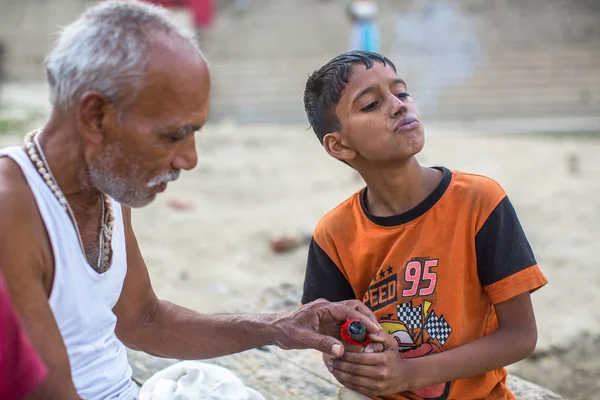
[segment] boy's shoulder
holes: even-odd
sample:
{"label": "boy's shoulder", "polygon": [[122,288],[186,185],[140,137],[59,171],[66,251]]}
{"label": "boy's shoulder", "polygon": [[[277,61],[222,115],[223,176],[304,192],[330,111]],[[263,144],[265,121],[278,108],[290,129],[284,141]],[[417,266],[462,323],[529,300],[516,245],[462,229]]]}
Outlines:
{"label": "boy's shoulder", "polygon": [[480,228],[482,225],[507,196],[506,192],[497,181],[489,177],[478,174],[452,170],[452,181],[450,186],[447,200],[450,204],[449,210],[452,210],[453,215],[465,217],[470,216],[467,218],[475,217],[476,224]]}
{"label": "boy's shoulder", "polygon": [[[484,218],[507,196],[503,188],[496,180],[483,175],[456,170],[451,170],[451,180],[448,188],[443,196],[446,202],[454,203],[456,207],[451,207],[452,210],[460,209],[466,210],[470,213],[475,213]],[[363,189],[360,189],[323,216],[315,228],[314,235],[317,240],[326,240],[332,237],[351,237],[359,228],[358,224],[363,215],[360,200]]]}
{"label": "boy's shoulder", "polygon": [[452,170],[452,177],[451,188],[453,192],[461,197],[468,196],[472,198],[473,200],[496,203],[500,201],[506,196],[506,192],[497,181],[489,177],[483,175],[456,170]]}
{"label": "boy's shoulder", "polygon": [[361,210],[360,201],[360,196],[363,189],[361,189],[342,202],[323,216],[318,223],[315,229],[315,236],[327,235],[328,236],[335,236],[339,232],[347,233],[348,231],[352,231],[357,219],[360,215]]}

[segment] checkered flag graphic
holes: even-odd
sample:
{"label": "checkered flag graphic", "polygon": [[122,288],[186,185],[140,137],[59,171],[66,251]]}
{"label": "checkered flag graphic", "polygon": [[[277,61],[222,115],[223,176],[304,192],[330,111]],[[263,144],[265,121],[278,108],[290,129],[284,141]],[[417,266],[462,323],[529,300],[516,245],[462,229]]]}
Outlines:
{"label": "checkered flag graphic", "polygon": [[437,339],[440,344],[444,346],[450,335],[452,331],[451,327],[448,324],[445,320],[443,316],[439,317],[432,311],[424,327],[425,330],[432,339]]}
{"label": "checkered flag graphic", "polygon": [[412,301],[410,301],[397,305],[397,312],[398,320],[404,323],[408,329],[416,329],[422,327],[422,305],[418,305],[417,307],[412,307]]}

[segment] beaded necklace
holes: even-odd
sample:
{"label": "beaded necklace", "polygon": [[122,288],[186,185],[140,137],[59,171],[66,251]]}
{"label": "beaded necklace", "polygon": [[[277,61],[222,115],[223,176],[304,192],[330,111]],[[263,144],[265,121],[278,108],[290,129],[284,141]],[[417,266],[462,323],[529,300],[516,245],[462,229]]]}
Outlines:
{"label": "beaded necklace", "polygon": [[[85,255],[85,250],[82,239],[74,213],[67,200],[57,183],[50,169],[44,153],[40,144],[38,138],[41,133],[41,129],[28,133],[25,138],[24,145],[29,158],[41,176],[71,220],[75,228],[82,251]],[[99,235],[99,245],[100,249],[97,264],[94,268],[97,272],[102,273],[108,270],[110,266],[111,254],[111,245],[114,222],[115,218],[112,207],[111,201],[107,195],[101,194],[102,214],[102,218],[101,229]]]}

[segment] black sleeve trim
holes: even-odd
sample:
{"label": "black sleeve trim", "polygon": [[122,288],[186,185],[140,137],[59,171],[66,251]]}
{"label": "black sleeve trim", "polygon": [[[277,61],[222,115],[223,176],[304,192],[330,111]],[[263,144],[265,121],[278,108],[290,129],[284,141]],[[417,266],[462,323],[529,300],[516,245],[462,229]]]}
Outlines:
{"label": "black sleeve trim", "polygon": [[483,286],[490,285],[514,274],[535,264],[536,262],[533,252],[523,230],[513,206],[506,196],[492,212],[476,236],[475,240],[477,259],[477,265],[479,278]]}
{"label": "black sleeve trim", "polygon": [[301,302],[305,304],[318,299],[323,298],[330,301],[339,301],[352,299],[356,299],[354,292],[348,281],[336,265],[314,240],[314,237],[310,242],[303,294]]}

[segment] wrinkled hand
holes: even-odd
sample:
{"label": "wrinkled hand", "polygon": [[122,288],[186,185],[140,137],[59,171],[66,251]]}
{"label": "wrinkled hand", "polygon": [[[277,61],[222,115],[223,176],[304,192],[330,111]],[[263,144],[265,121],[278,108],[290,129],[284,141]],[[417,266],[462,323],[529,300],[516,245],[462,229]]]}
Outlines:
{"label": "wrinkled hand", "polygon": [[338,357],[344,354],[344,348],[340,338],[340,329],[347,319],[352,318],[360,319],[365,325],[371,339],[380,342],[385,335],[372,311],[361,302],[357,300],[351,300],[333,303],[320,299],[303,306],[289,314],[285,314],[274,322],[277,327],[278,334],[274,344],[284,349],[315,349],[327,354]]}
{"label": "wrinkled hand", "polygon": [[[406,391],[410,389],[409,378],[409,369],[406,361],[402,359],[398,350],[398,342],[390,335],[384,335],[383,351],[364,351],[360,352],[346,351],[343,356],[326,360],[329,370],[340,383],[348,388],[369,396],[379,396]],[[381,346],[381,342],[374,344]]]}

